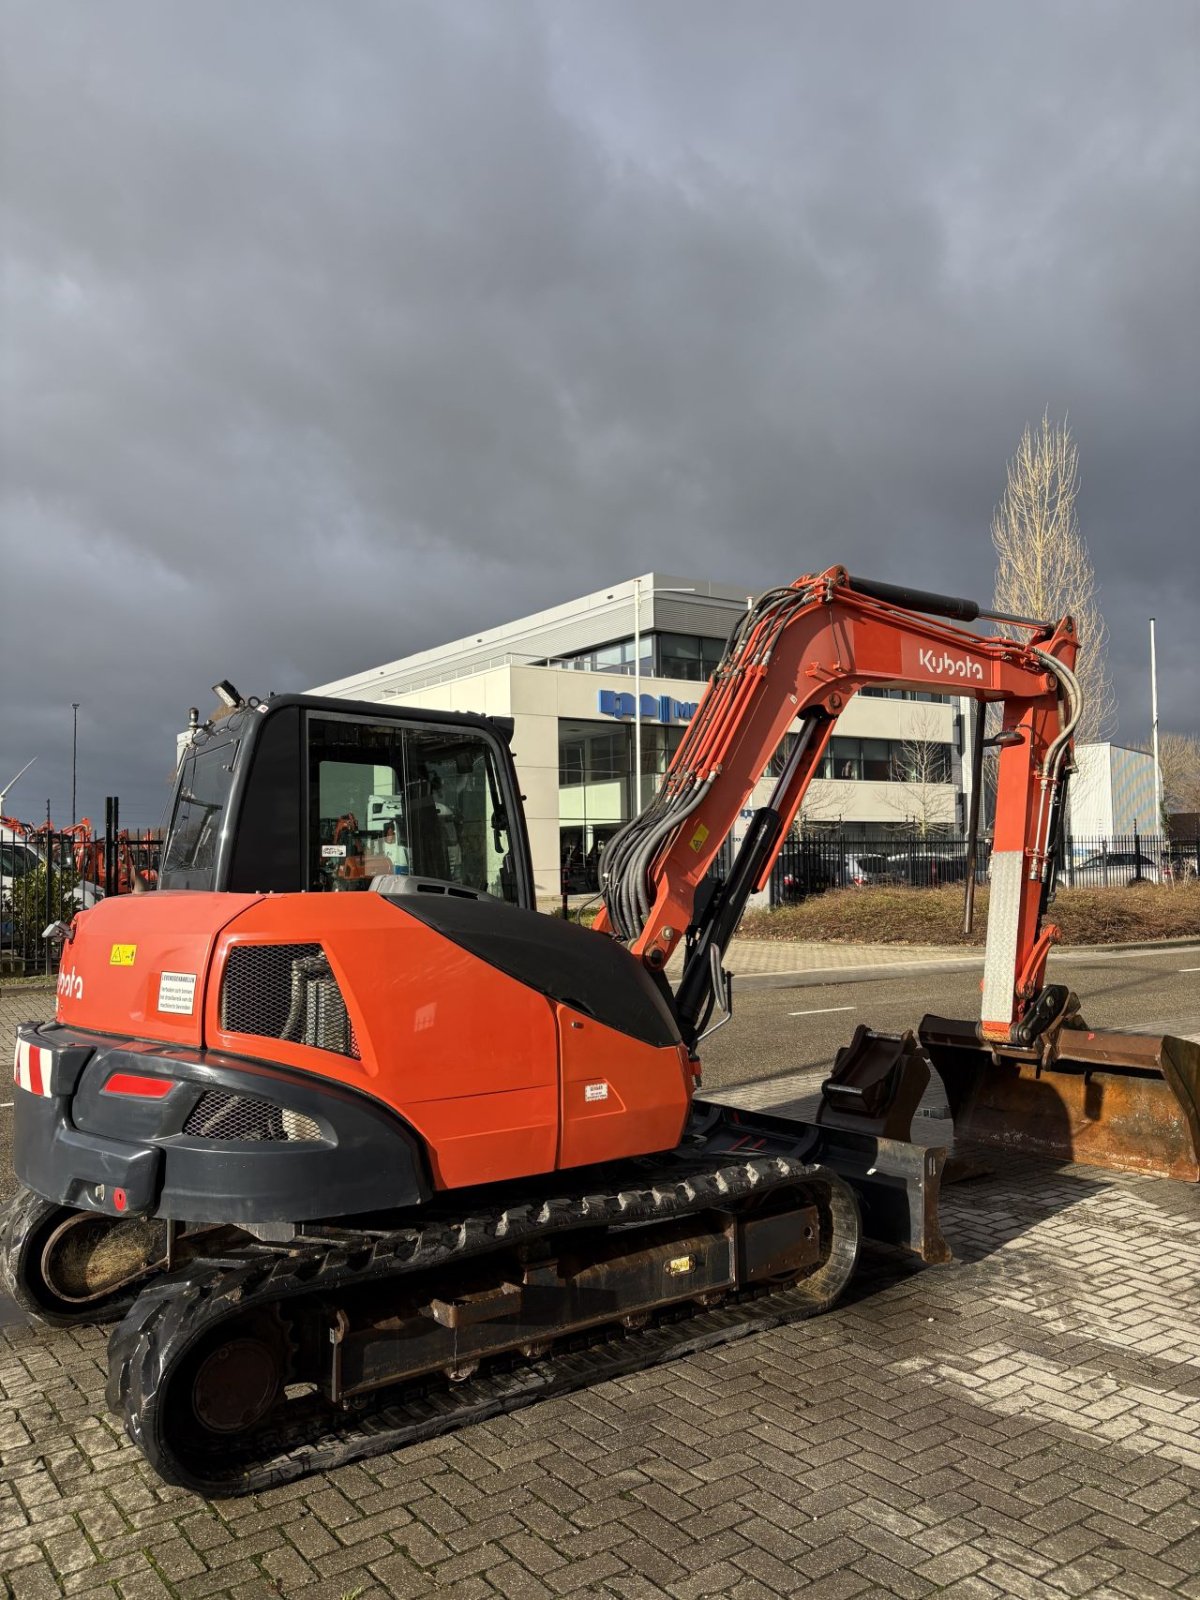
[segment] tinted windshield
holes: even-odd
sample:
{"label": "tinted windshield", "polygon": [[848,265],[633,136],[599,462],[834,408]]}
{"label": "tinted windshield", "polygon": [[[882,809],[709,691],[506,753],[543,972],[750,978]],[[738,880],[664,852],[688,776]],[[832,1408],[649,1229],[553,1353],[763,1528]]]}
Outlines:
{"label": "tinted windshield", "polygon": [[242,712],[217,725],[211,733],[201,730],[185,750],[177,783],[174,810],[164,851],[161,882],[164,888],[212,888],[220,834],[225,822],[244,716]]}
{"label": "tinted windshield", "polygon": [[368,888],[372,876],[412,874],[457,882],[509,900],[518,898],[508,828],[492,744],[472,731],[314,715],[308,721],[310,887],[340,890]]}

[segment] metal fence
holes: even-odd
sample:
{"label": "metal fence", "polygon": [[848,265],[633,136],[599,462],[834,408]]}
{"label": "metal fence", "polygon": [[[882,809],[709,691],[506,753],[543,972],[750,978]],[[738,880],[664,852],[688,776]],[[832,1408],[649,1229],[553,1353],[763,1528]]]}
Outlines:
{"label": "metal fence", "polygon": [[58,964],[55,946],[44,938],[45,931],[54,921],[68,921],[79,910],[88,908],[105,895],[131,892],[138,876],[146,887],[157,882],[161,844],[153,835],[133,836],[116,826],[120,816],[114,803],[107,809],[111,825],[103,835],[94,836],[87,825],[65,830],[4,828],[0,836],[0,976],[18,977],[52,973]]}
{"label": "metal fence", "polygon": [[[935,887],[963,882],[968,874],[966,837],[904,837],[893,834],[853,840],[825,833],[786,841],[773,871],[770,889],[772,906],[790,904],[831,889],[878,886]],[[1067,836],[1057,881],[1060,888],[1121,888],[1152,884],[1171,885],[1200,877],[1200,834],[1187,839],[1137,833],[1111,837]],[[991,840],[978,840],[975,875],[977,883],[985,886],[990,875]]]}
{"label": "metal fence", "polygon": [[[42,936],[48,926],[94,904],[102,895],[129,893],[137,876],[149,887],[156,883],[162,841],[150,835],[134,836],[116,826],[120,816],[114,804],[107,809],[108,829],[94,838],[88,830],[4,830],[0,837],[0,978],[52,973],[56,965],[55,947]],[[963,883],[967,873],[967,842],[964,837],[902,836],[892,833],[860,840],[820,833],[786,841],[773,870],[770,887],[771,905],[786,905],[832,889],[888,885],[924,888]],[[1122,888],[1150,884],[1173,885],[1200,878],[1200,834],[1175,838],[1137,833],[1107,838],[1068,835],[1059,874],[1059,888]],[[977,846],[976,882],[988,883],[992,842],[981,838]],[[713,868],[718,875],[728,870],[731,850],[727,840]]]}

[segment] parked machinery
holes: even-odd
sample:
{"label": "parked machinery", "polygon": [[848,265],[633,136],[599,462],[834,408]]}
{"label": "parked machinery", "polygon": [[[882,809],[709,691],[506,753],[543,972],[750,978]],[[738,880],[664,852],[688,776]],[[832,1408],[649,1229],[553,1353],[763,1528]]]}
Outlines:
{"label": "parked machinery", "polygon": [[[226,711],[195,727],[180,773],[157,893],[104,901],[64,929],[57,1022],[19,1030],[14,1161],[24,1189],[8,1212],[3,1269],[17,1298],[48,1321],[125,1314],[111,1339],[108,1402],[163,1477],[212,1495],[251,1491],[829,1306],[852,1274],[861,1234],[945,1261],[936,1203],[945,1152],[912,1141],[910,1122],[934,1062],[964,1131],[1057,1154],[1197,1177],[1199,1079],[1195,1046],[1085,1030],[1073,995],[1043,980],[1054,928],[1046,924],[1078,701],[1073,624],[1024,621],[1022,640],[978,636],[951,624],[989,615],[968,602],[851,579],[838,567],[764,594],[740,620],[659,792],[604,850],[604,909],[594,930],[538,915],[508,730],[489,719],[297,697],[245,702],[226,686]],[[836,1059],[813,1124],[694,1102],[703,1039],[732,1006],[723,957],[750,892],[763,885],[845,702],[867,683],[950,689],[1004,705],[981,1023],[934,1018],[896,1036],[860,1028]],[[798,716],[801,728],[768,805],[757,812],[723,882],[706,873],[773,751]],[[404,873],[379,850],[386,820],[404,834]],[[682,946],[682,975],[673,989],[664,971]]]}

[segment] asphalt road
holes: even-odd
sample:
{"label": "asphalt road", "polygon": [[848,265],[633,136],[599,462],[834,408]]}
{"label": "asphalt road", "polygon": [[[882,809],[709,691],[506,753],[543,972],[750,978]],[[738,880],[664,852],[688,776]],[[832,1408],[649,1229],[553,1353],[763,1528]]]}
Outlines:
{"label": "asphalt road", "polygon": [[[979,1016],[980,971],[975,970],[791,988],[734,986],[734,1019],[701,1046],[705,1088],[710,1090],[829,1066],[838,1047],[848,1041],[859,1022],[890,1033],[916,1026],[926,1012],[971,1019]],[[1200,1036],[1200,946],[1148,952],[1056,953],[1051,962],[1050,980],[1068,983],[1082,999],[1082,1015],[1095,1027]]]}

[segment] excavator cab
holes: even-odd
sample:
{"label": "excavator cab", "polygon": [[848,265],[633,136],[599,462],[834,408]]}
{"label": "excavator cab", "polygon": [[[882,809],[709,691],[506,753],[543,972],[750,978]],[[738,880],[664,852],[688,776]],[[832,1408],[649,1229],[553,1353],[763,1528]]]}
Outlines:
{"label": "excavator cab", "polygon": [[512,725],[500,719],[295,695],[235,703],[204,724],[194,721],[180,763],[168,836],[164,847],[160,888],[235,892],[362,891],[381,876],[412,877],[476,891],[522,907],[534,905],[532,870],[509,739]]}

